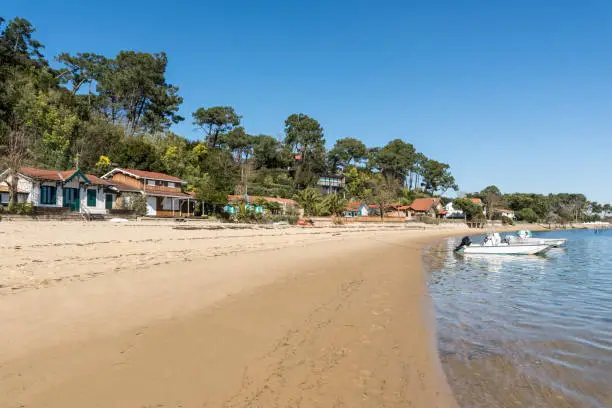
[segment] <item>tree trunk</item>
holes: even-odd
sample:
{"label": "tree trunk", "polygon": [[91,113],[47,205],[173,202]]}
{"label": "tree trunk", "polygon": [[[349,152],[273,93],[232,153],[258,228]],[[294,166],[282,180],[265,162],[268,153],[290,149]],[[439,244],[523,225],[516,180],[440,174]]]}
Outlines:
{"label": "tree trunk", "polygon": [[17,172],[10,171],[11,177],[11,181],[9,184],[9,196],[10,194],[9,201],[10,205],[14,205],[18,204],[18,185]]}

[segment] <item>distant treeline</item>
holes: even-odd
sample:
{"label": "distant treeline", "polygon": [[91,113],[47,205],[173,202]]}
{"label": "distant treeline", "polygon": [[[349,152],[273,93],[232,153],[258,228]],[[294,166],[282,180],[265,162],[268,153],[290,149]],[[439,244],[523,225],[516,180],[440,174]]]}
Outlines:
{"label": "distant treeline", "polygon": [[[485,214],[490,218],[501,218],[501,210],[513,210],[517,219],[529,222],[542,222],[556,224],[574,222],[589,222],[602,220],[612,213],[612,206],[608,204],[602,204],[592,201],[588,201],[584,194],[569,194],[565,193],[544,195],[519,193],[503,194],[497,186],[488,186],[480,192],[468,194],[464,197],[455,201],[456,206],[464,211],[470,219],[477,218],[484,218]],[[485,206],[475,205],[471,198],[480,198]]]}

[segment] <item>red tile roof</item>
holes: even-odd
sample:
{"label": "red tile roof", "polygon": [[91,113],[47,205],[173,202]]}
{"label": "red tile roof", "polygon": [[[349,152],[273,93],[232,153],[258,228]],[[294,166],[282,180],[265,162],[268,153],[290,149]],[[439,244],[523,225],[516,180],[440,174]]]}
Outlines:
{"label": "red tile roof", "polygon": [[156,197],[165,197],[184,198],[192,198],[191,196],[185,193],[179,192],[148,192],[147,190],[146,194],[147,196]]}
{"label": "red tile roof", "polygon": [[[166,192],[152,191],[148,190],[144,193],[148,196],[157,197],[166,197],[187,198],[191,198],[195,197],[188,193],[184,193],[179,191],[175,192]],[[136,186],[116,181],[113,181],[111,185],[121,192],[143,192],[143,190]]]}
{"label": "red tile roof", "polygon": [[[249,202],[250,203],[260,200],[271,202],[276,202],[280,204],[298,206],[297,202],[291,199],[273,197],[253,196],[248,196]],[[242,200],[244,196],[240,195],[228,195],[227,199],[229,202],[238,201]]]}
{"label": "red tile roof", "polygon": [[345,208],[348,210],[359,210],[363,203],[364,204],[366,203],[355,201],[351,201],[349,202],[348,202]]}
{"label": "red tile roof", "polygon": [[107,180],[102,179],[94,175],[88,174],[86,174],[87,179],[93,184],[98,185],[105,185],[110,186],[115,184]]}
{"label": "red tile roof", "polygon": [[[70,178],[77,170],[70,170],[64,171],[54,170],[50,170],[34,168],[21,168],[19,172],[20,173],[28,177],[45,180],[60,181],[64,181]],[[88,174],[85,174],[85,176],[92,184],[99,185],[111,185],[111,183],[105,180],[101,179],[96,176]]]}
{"label": "red tile roof", "polygon": [[136,186],[135,186],[117,181],[113,181],[112,184],[117,190],[121,191],[134,192],[138,192],[143,191]]}
{"label": "red tile roof", "polygon": [[439,198],[418,198],[413,201],[413,203],[408,207],[411,209],[415,211],[421,211],[425,212],[431,209],[431,207],[437,204],[440,200]]}
{"label": "red tile roof", "polygon": [[479,198],[470,198],[471,201],[475,204],[482,204],[482,200]]}
{"label": "red tile roof", "polygon": [[142,178],[157,180],[171,181],[173,182],[186,183],[185,181],[179,178],[169,175],[163,173],[146,171],[134,169],[122,168],[117,168],[112,171],[118,171],[126,173]]}

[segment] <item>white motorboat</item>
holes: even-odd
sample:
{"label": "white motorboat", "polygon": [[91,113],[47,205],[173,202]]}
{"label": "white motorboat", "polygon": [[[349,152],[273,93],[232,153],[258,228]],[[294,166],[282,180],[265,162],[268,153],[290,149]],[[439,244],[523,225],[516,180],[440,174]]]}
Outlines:
{"label": "white motorboat", "polygon": [[535,245],[542,244],[549,245],[552,247],[560,247],[565,245],[568,239],[562,238],[545,238],[533,237],[531,231],[527,230],[520,230],[516,236],[509,235],[505,238],[510,244],[517,245],[527,244],[530,245]]}
{"label": "white motorboat", "polygon": [[530,255],[542,253],[550,249],[551,245],[538,243],[539,244],[513,244],[506,241],[503,241],[498,233],[493,233],[486,236],[481,244],[473,244],[469,237],[464,237],[459,246],[455,248],[456,253],[469,254],[483,254],[506,255]]}

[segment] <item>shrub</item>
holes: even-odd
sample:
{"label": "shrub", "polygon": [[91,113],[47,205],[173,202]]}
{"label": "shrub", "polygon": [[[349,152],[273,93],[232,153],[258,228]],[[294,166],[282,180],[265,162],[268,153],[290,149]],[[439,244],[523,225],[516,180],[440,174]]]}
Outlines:
{"label": "shrub", "polygon": [[272,222],[286,222],[291,225],[295,225],[299,219],[298,215],[274,215],[270,218]]}
{"label": "shrub", "polygon": [[439,219],[430,216],[424,215],[421,218],[421,222],[426,223],[424,224],[429,224],[436,225],[440,223]]}
{"label": "shrub", "polygon": [[503,226],[504,225],[514,225],[514,220],[513,222],[512,218],[506,216],[502,216],[501,218]]}
{"label": "shrub", "polygon": [[7,212],[19,215],[32,215],[34,212],[34,207],[32,203],[9,203],[8,207]]}
{"label": "shrub", "polygon": [[133,211],[134,214],[138,216],[145,216],[147,212],[147,197],[139,193],[125,193],[117,200],[115,208],[119,210],[126,210]]}
{"label": "shrub", "polygon": [[531,208],[524,208],[516,212],[516,216],[520,219],[527,222],[532,223],[537,221],[538,220],[538,216],[535,211]]}
{"label": "shrub", "polygon": [[239,222],[246,223],[266,223],[270,222],[270,218],[263,214],[264,213],[259,213],[250,208],[247,208],[243,202],[235,215],[235,220]]}
{"label": "shrub", "polygon": [[344,219],[341,217],[332,217],[332,223],[335,225],[344,225]]}

